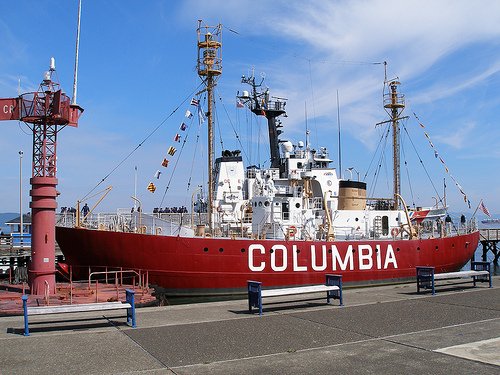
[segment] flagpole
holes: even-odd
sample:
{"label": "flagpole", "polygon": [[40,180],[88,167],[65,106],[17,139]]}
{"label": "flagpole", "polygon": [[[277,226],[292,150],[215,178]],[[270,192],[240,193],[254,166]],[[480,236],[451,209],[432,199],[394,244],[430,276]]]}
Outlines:
{"label": "flagpole", "polygon": [[[137,198],[137,166],[134,167],[135,171],[134,176],[135,174],[134,181],[134,197]],[[134,211],[137,211],[137,206],[135,198],[134,201]]]}
{"label": "flagpole", "polygon": [[475,217],[475,215],[477,212],[479,208],[479,207],[483,201],[483,199],[481,199],[475,210],[472,215],[471,220]]}

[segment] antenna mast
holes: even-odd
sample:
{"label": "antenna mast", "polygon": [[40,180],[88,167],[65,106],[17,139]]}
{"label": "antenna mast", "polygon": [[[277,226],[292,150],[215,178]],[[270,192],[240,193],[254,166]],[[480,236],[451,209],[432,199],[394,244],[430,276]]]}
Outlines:
{"label": "antenna mast", "polygon": [[397,209],[400,207],[399,202],[399,197],[401,193],[400,162],[400,141],[399,132],[400,134],[399,124],[400,116],[405,107],[405,102],[403,94],[398,93],[397,88],[400,83],[396,80],[389,82],[390,92],[384,95],[384,108],[389,110],[390,120],[388,121],[392,123],[393,147],[393,181],[394,185],[393,189],[394,197],[394,204],[393,209]]}
{"label": "antenna mast", "polygon": [[214,156],[213,119],[213,90],[216,85],[216,81],[222,72],[222,25],[210,26],[203,24],[202,20],[199,20],[197,29],[198,43],[197,42],[198,49],[197,68],[198,74],[205,84],[208,95],[208,110],[207,114],[208,142],[208,200],[207,209],[209,224],[209,233],[213,234],[213,212],[214,178],[213,174]]}
{"label": "antenna mast", "polygon": [[81,0],[79,0],[78,11],[77,26],[76,47],[75,56],[74,77],[73,89],[71,105],[76,105],[77,99],[77,83],[79,51],[80,28],[81,10]]}

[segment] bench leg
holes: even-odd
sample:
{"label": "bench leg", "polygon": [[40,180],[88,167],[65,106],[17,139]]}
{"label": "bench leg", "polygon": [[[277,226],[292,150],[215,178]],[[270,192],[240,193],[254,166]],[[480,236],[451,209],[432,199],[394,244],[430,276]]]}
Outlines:
{"label": "bench leg", "polygon": [[262,297],[260,292],[258,297],[259,311],[259,315],[262,316]]}
{"label": "bench leg", "polygon": [[129,324],[132,328],[136,328],[136,324],[135,305],[135,294],[134,290],[126,289],[126,302],[130,304],[131,306],[132,307],[127,309],[127,324]]}
{"label": "bench leg", "polygon": [[29,324],[28,320],[27,303],[28,296],[27,295],[23,295],[22,298],[23,304],[24,322],[24,336],[29,336]]}

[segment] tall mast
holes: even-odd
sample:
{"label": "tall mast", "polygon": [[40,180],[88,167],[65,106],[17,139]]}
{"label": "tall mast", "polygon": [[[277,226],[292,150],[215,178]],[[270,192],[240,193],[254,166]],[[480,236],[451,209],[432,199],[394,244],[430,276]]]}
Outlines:
{"label": "tall mast", "polygon": [[278,117],[282,115],[286,115],[285,107],[286,105],[286,98],[270,97],[268,88],[267,90],[258,89],[262,87],[263,80],[257,85],[253,74],[249,77],[242,76],[241,83],[249,84],[252,88],[251,96],[248,92],[243,91],[242,95],[238,95],[238,98],[247,104],[252,112],[258,116],[262,116],[266,117],[268,123],[269,143],[270,148],[271,168],[280,168],[279,135],[283,132],[278,128],[282,127],[281,122]]}
{"label": "tall mast", "polygon": [[221,52],[222,42],[222,25],[212,26],[207,26],[199,19],[197,28],[198,42],[198,51],[197,66],[198,74],[205,84],[208,98],[207,128],[208,132],[208,202],[207,209],[209,224],[209,232],[213,233],[213,204],[214,178],[213,174],[214,156],[213,119],[213,90],[216,85],[216,81],[222,72],[222,56]]}
{"label": "tall mast", "polygon": [[401,187],[400,166],[400,133],[399,124],[400,116],[405,107],[404,95],[397,92],[397,87],[401,83],[396,80],[389,82],[390,92],[384,95],[384,107],[389,110],[390,120],[392,124],[393,148],[393,182],[394,204],[393,209],[397,209],[400,207],[399,203],[399,199]]}

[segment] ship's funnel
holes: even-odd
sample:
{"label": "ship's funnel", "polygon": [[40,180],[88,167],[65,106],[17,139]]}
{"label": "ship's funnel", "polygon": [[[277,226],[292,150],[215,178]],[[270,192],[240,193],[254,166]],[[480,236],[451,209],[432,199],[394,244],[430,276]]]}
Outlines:
{"label": "ship's funnel", "polygon": [[366,207],[366,183],[357,181],[343,180],[339,182],[339,189],[338,210],[364,210]]}

